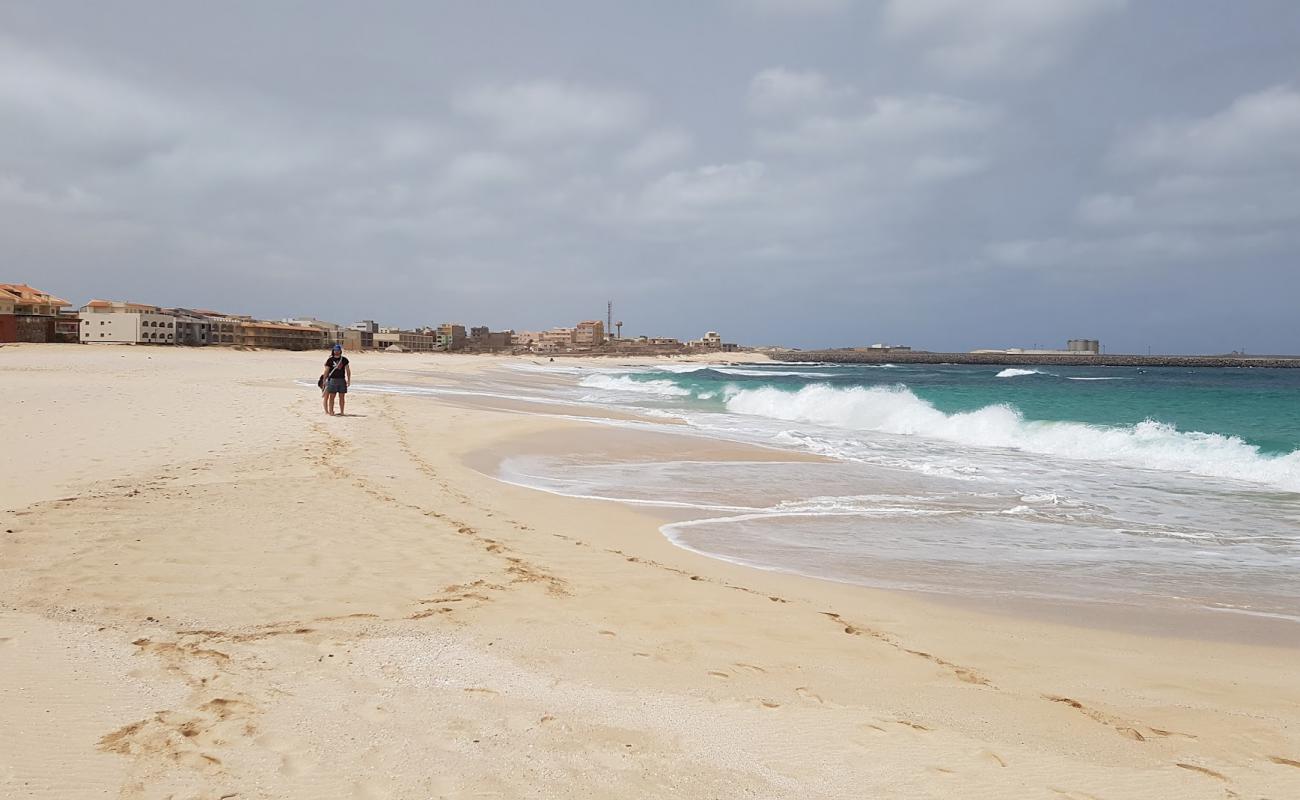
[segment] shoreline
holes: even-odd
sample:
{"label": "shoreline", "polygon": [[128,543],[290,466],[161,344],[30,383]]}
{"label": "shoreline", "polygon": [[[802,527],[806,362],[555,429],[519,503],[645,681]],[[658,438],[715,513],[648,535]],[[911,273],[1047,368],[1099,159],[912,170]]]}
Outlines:
{"label": "shoreline", "polygon": [[[1300,650],[1300,620],[1268,614],[1205,606],[1164,606],[1131,601],[988,593],[980,593],[963,586],[947,592],[920,587],[891,586],[758,563],[711,552],[679,540],[670,530],[675,526],[713,519],[729,514],[721,509],[707,514],[707,509],[665,501],[578,495],[511,481],[499,476],[501,462],[509,458],[523,456],[559,457],[581,463],[654,463],[655,457],[672,456],[674,461],[699,463],[772,461],[828,463],[832,460],[799,451],[734,442],[685,433],[619,429],[592,431],[576,421],[574,431],[553,431],[530,435],[467,455],[462,463],[489,478],[527,491],[540,492],[584,503],[607,503],[625,507],[644,517],[646,525],[678,549],[706,558],[750,570],[910,597],[942,609],[971,608],[1004,618],[1011,625],[1018,620],[1044,622],[1104,632],[1177,639],[1208,644],[1230,643]],[[697,441],[682,447],[682,438]],[[906,581],[906,570],[897,579]]]}
{"label": "shoreline", "polygon": [[[7,420],[34,456],[0,464],[0,669],[0,697],[13,721],[0,732],[0,794],[29,799],[109,792],[125,797],[501,796],[840,798],[844,796],[1194,798],[1290,796],[1300,785],[1300,699],[1289,649],[1120,634],[947,607],[897,593],[761,571],[690,553],[669,543],[641,510],[556,496],[502,483],[466,465],[472,455],[547,438],[571,441],[580,422],[422,397],[356,394],[343,418],[324,417],[317,393],[292,382],[317,370],[321,354],[76,350],[0,351]],[[398,381],[412,364],[468,379],[491,360],[355,358],[357,379]],[[628,448],[602,428],[589,433],[616,455]]]}

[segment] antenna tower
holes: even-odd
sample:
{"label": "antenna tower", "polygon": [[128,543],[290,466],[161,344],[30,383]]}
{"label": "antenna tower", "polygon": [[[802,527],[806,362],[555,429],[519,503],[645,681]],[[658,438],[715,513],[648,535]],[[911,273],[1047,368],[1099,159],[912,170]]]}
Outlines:
{"label": "antenna tower", "polygon": [[608,336],[613,328],[612,306],[613,304],[611,299],[607,303],[607,320],[605,330],[606,335]]}

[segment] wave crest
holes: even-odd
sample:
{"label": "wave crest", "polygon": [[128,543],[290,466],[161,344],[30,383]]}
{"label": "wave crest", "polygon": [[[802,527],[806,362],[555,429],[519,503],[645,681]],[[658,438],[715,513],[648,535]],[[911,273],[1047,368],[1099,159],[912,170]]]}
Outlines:
{"label": "wave crest", "polygon": [[600,373],[589,376],[580,381],[580,385],[584,387],[616,391],[633,392],[671,397],[686,397],[692,394],[691,390],[681,387],[669,380],[636,380],[626,375],[612,375]]}
{"label": "wave crest", "polygon": [[1238,437],[1198,432],[1183,432],[1166,423],[1149,420],[1131,426],[1103,427],[1080,423],[1025,420],[1016,408],[1003,404],[987,406],[974,411],[946,414],[902,386],[840,388],[818,383],[793,392],[769,387],[739,390],[727,399],[726,408],[734,413],[855,430],[926,437],[969,446],[1004,448],[1073,459],[1112,462],[1135,467],[1262,483],[1289,491],[1300,491],[1300,449],[1284,455],[1267,455]]}

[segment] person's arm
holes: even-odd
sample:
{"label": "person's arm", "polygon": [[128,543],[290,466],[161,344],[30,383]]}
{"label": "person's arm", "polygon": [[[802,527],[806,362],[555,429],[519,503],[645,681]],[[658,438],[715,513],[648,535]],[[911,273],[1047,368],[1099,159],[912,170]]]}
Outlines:
{"label": "person's arm", "polygon": [[351,371],[350,360],[345,366],[345,385],[350,388],[351,380]]}

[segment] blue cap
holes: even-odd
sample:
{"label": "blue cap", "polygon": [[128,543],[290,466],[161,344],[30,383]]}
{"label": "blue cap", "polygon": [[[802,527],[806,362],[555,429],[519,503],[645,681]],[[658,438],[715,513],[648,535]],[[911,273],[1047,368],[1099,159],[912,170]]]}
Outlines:
{"label": "blue cap", "polygon": [[341,344],[335,343],[332,348],[332,350],[336,351],[340,351],[343,349]]}

